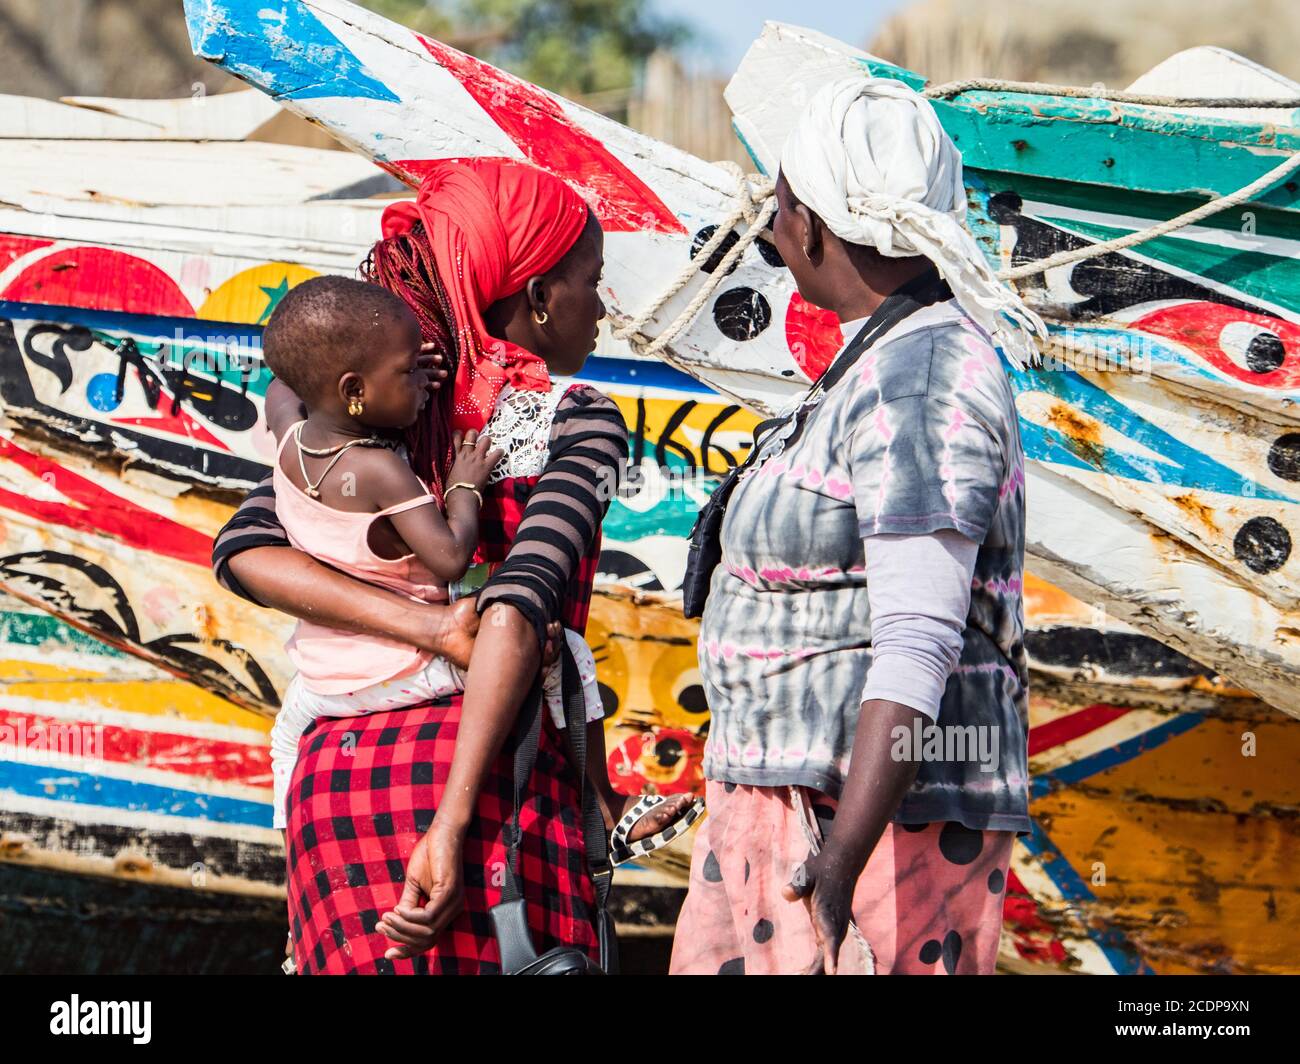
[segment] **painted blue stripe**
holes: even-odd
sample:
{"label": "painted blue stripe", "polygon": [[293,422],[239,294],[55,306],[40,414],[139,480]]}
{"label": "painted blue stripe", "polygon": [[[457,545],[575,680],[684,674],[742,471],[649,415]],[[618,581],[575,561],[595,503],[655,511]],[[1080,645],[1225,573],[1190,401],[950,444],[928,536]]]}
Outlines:
{"label": "painted blue stripe", "polygon": [[1131,760],[1198,726],[1205,718],[1203,713],[1183,713],[1166,722],[1136,736],[1047,773],[1036,774],[1031,781],[1030,790],[1031,798],[1038,798],[1050,793],[1058,787],[1074,783]]}
{"label": "painted blue stripe", "polygon": [[305,5],[295,0],[185,0],[185,14],[193,51],[276,98],[303,99],[341,97],[400,102],[400,97],[366,69],[358,57]]}
{"label": "painted blue stripe", "polygon": [[[1038,859],[1038,865],[1048,876],[1068,903],[1095,900],[1096,896],[1087,883],[1078,874],[1036,821],[1031,821],[1031,834],[1020,839],[1030,854]],[[1098,930],[1088,926],[1085,920],[1077,921],[1088,938],[1098,946],[1118,975],[1154,975],[1153,971],[1123,933],[1117,929]]]}
{"label": "painted blue stripe", "polygon": [[0,796],[6,791],[17,795],[82,805],[104,806],[124,810],[267,828],[272,827],[272,804],[212,795],[154,784],[107,777],[85,772],[62,769],[58,766],[5,761],[0,761]]}
{"label": "painted blue stripe", "polygon": [[575,379],[596,385],[610,384],[628,387],[649,387],[691,392],[707,397],[719,398],[714,390],[691,376],[664,363],[605,356],[592,355]]}
{"label": "painted blue stripe", "polygon": [[[1038,393],[1054,396],[1075,410],[1081,411],[1158,456],[1154,458],[1136,451],[1124,451],[1121,444],[1096,448],[1095,460],[1101,472],[1142,483],[1153,483],[1250,498],[1295,503],[1297,499],[1282,493],[1195,450],[1073,370],[1017,370],[1007,362],[1006,366],[1016,395]],[[1022,444],[1028,459],[1092,470],[1098,468],[1075,453],[1070,440],[1054,428],[1047,428],[1021,418]]]}

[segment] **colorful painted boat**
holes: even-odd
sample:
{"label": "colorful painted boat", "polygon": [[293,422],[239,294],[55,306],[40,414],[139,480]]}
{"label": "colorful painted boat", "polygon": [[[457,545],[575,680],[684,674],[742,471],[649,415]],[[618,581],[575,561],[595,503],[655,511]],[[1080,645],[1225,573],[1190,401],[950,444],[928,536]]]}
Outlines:
{"label": "colorful painted boat", "polygon": [[[1300,185],[1292,181],[1257,197],[1247,250],[1235,222],[1216,219],[1165,241],[1179,250],[1172,265],[1151,262],[1152,246],[1069,273],[1077,288],[1052,292],[1057,337],[1072,351],[1120,356],[1142,373],[1041,372],[1017,377],[1032,498],[1029,545],[1034,561],[1056,582],[1294,714],[1300,649],[1297,633],[1296,453],[1294,288],[1285,282]],[[666,146],[342,0],[186,0],[193,49],[312,121],[403,180],[417,183],[425,160],[455,155],[520,156],[566,177],[586,196],[606,228],[606,301],[618,322],[634,321],[748,193],[731,170]],[[1104,236],[1135,218],[1175,216],[1198,194],[1234,192],[1300,148],[1300,131],[1269,122],[1225,120],[1085,101],[977,94],[936,105],[967,157],[973,227],[995,260]],[[837,323],[802,303],[768,241],[757,240],[662,358],[754,409],[769,410],[808,384],[841,343]],[[741,99],[737,125],[760,165],[771,169],[775,146],[818,76],[868,69],[919,84],[924,80],[827,39],[790,30],[752,79],[752,109]],[[702,272],[651,318],[642,332],[654,337],[673,321],[704,282]],[[1082,218],[1101,198],[1111,221]]]}
{"label": "colorful painted boat", "polygon": [[[139,187],[120,168],[103,167],[102,193],[61,174],[57,127],[44,122],[47,182],[32,170],[1,192],[0,274],[0,384],[7,424],[0,453],[0,586],[122,652],[98,649],[100,674],[85,665],[90,640],[15,606],[3,656],[17,662],[3,678],[9,732],[0,731],[0,911],[19,912],[12,898],[120,898],[116,910],[183,935],[197,924],[230,933],[240,922],[279,931],[266,906],[278,888],[278,848],[270,833],[262,738],[285,677],[283,620],[219,594],[206,571],[207,540],[267,461],[259,401],[266,382],[256,351],[260,325],[284,290],[317,272],[351,272],[374,231],[382,201],[346,199],[347,190],[382,191],[384,176],[359,157],[240,143],[233,119],[225,143],[110,139],[91,146],[83,114],[61,132],[71,160],[96,152],[144,162],[165,151],[184,178]],[[1119,618],[1029,576],[1035,833],[1017,848],[1004,961],[1014,970],[1287,970],[1299,874],[1289,858],[1299,803],[1290,776],[1300,737],[1283,715]],[[777,400],[801,369],[762,362],[767,322],[736,369],[706,362],[708,337],[666,366],[605,342],[583,374],[614,397],[627,417],[644,480],[640,493],[613,504],[591,631],[607,696],[617,706],[610,728],[611,770],[627,789],[696,789],[707,716],[695,663],[695,628],[675,607],[686,533],[704,487],[690,472],[719,473],[742,453],[757,418],[729,396],[759,408]],[[626,928],[663,931],[683,882],[684,851],[637,875],[620,916]],[[117,726],[115,741],[31,763],[36,720]],[[737,271],[765,301],[770,272],[761,252]],[[125,953],[100,948],[99,962],[162,963],[162,946]],[[786,326],[801,321],[829,348],[830,329],[786,298]],[[244,744],[235,764],[191,743],[197,732],[209,743]],[[138,113],[135,106],[100,100],[92,116]],[[31,945],[4,958],[13,967],[41,962]],[[129,691],[114,695],[113,670],[136,677]],[[269,948],[262,939],[240,956],[251,967]],[[37,928],[58,906],[22,913]],[[198,943],[192,953],[214,968],[221,960]],[[1256,735],[1255,757],[1242,756],[1243,732]],[[332,65],[350,78],[371,76],[343,61]],[[100,922],[93,941],[113,941]],[[30,124],[9,138],[32,140]]]}

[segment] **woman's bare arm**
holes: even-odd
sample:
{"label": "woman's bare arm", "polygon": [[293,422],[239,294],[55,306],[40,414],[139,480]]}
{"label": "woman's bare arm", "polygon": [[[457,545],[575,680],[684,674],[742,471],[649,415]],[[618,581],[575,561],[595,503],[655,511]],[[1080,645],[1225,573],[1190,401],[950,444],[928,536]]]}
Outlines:
{"label": "woman's bare arm", "polygon": [[226,565],[239,584],[261,604],[304,620],[360,634],[392,639],[444,657],[462,668],[468,665],[479,618],[471,598],[448,606],[423,604],[346,575],[289,546],[260,546],[246,549],[229,557]]}
{"label": "woman's bare arm", "polygon": [[512,731],[520,707],[531,688],[540,663],[540,654],[529,618],[513,606],[501,602],[485,610],[469,664],[460,723],[444,796],[434,823],[459,843],[463,841],[476,812],[477,799],[488,773]]}

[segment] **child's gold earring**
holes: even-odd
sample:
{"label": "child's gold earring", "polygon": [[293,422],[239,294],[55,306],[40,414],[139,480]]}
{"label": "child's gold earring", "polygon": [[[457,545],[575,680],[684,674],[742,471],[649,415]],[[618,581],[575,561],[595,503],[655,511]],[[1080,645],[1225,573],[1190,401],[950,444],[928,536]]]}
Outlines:
{"label": "child's gold earring", "polygon": [[549,319],[549,314],[545,311],[538,312],[535,308],[532,313],[532,315],[537,325],[545,325]]}
{"label": "child's gold earring", "polygon": [[354,397],[348,401],[347,411],[350,416],[357,417],[361,416],[364,411],[364,403],[359,397]]}

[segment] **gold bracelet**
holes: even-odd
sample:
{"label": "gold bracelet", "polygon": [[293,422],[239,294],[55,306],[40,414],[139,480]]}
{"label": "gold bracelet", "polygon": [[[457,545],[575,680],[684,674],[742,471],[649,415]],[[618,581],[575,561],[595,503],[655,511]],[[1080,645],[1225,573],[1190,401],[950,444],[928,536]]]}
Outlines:
{"label": "gold bracelet", "polygon": [[448,498],[452,491],[459,489],[463,489],[472,492],[477,499],[480,507],[483,505],[483,497],[479,490],[472,484],[468,482],[457,482],[448,486],[444,493],[444,498]]}

